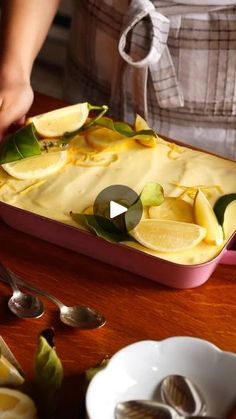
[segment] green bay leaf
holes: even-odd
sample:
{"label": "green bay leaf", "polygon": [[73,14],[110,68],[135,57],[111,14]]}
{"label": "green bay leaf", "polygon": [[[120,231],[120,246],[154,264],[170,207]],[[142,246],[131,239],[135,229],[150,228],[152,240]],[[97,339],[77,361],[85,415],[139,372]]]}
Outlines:
{"label": "green bay leaf", "polygon": [[219,223],[219,224],[223,226],[224,221],[224,217],[227,206],[233,201],[236,200],[236,193],[230,193],[232,194],[227,194],[220,197],[216,202],[213,208]]}
{"label": "green bay leaf", "polygon": [[152,130],[151,129],[136,131],[127,123],[120,121],[114,121],[111,119],[107,117],[102,117],[96,122],[96,126],[97,125],[104,127],[113,131],[117,132],[125,137],[126,137],[139,140],[150,140],[150,137],[156,137],[156,133]]}
{"label": "green bay leaf", "polygon": [[0,164],[2,164],[20,160],[24,158],[42,154],[41,153],[41,147],[36,135],[36,131],[33,123],[21,128],[14,133],[8,135],[0,144]]}
{"label": "green bay leaf", "polygon": [[140,198],[143,206],[157,206],[161,205],[164,200],[164,192],[163,188],[160,184],[153,182],[148,182],[144,187],[140,195]]}
{"label": "green bay leaf", "polygon": [[[130,237],[124,232],[117,228],[113,222],[108,219],[104,217],[85,214],[71,213],[70,214],[73,220],[82,226],[87,227],[90,231],[95,232],[97,236],[109,241],[114,242],[121,242],[126,240],[130,240]],[[99,219],[99,224],[98,222]]]}

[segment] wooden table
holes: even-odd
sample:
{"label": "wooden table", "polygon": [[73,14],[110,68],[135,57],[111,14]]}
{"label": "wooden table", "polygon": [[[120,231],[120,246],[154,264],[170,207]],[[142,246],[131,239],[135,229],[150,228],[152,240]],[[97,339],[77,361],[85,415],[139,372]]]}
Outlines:
{"label": "wooden table", "polygon": [[[104,314],[107,319],[107,325],[99,330],[83,331],[72,329],[60,323],[57,309],[50,301],[44,300],[46,312],[42,318],[33,320],[20,320],[8,311],[7,303],[10,293],[9,287],[0,282],[0,333],[6,341],[26,372],[30,380],[32,376],[33,360],[38,334],[46,327],[53,326],[55,330],[57,351],[64,365],[65,378],[60,410],[57,417],[72,419],[83,417],[82,410],[85,389],[84,382],[84,371],[100,362],[105,356],[110,356],[123,347],[136,341],[149,339],[160,340],[171,336],[186,335],[207,339],[224,350],[236,351],[236,303],[235,292],[236,268],[232,266],[220,265],[209,280],[201,287],[188,290],[174,290],[137,276],[120,270],[89,258],[72,252],[14,230],[0,222],[0,253],[2,261],[11,269],[32,283],[56,295],[69,305],[80,303],[96,308]],[[61,106],[61,101],[37,94],[30,115],[37,114]]]}

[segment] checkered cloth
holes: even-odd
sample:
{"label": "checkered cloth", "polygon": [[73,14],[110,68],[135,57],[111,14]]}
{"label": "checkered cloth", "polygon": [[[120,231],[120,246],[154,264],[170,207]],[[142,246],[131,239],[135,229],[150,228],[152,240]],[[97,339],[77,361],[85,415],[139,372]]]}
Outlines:
{"label": "checkered cloth", "polygon": [[158,133],[231,158],[236,159],[236,1],[205,0],[179,1],[139,0],[77,0],[72,26],[66,78],[66,98],[72,102],[88,100],[92,103],[106,104],[110,105],[111,115],[133,123],[135,113],[141,114]]}

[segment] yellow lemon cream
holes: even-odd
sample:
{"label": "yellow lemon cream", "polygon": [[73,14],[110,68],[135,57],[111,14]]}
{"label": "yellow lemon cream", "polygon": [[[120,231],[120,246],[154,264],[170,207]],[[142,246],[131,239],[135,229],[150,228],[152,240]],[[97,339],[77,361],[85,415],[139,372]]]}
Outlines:
{"label": "yellow lemon cream", "polygon": [[[220,196],[236,192],[236,163],[225,159],[187,148],[174,145],[158,138],[156,147],[146,147],[139,142],[129,138],[119,138],[115,141],[105,142],[106,146],[101,148],[99,138],[99,147],[93,147],[84,134],[76,137],[70,142],[67,153],[67,162],[59,171],[43,179],[31,179],[21,180],[8,175],[1,167],[0,172],[0,200],[11,205],[18,207],[63,223],[79,227],[77,223],[71,219],[70,212],[81,213],[92,205],[97,195],[105,188],[111,185],[125,185],[140,193],[148,182],[156,182],[162,184],[166,197],[180,197],[193,206],[196,192],[199,188],[204,192],[212,206]],[[193,248],[184,251],[163,253],[148,249],[136,242],[126,242],[125,245],[130,246],[159,257],[179,263],[188,264],[198,264],[209,260],[219,253],[222,245],[218,246],[209,244],[203,240]]]}

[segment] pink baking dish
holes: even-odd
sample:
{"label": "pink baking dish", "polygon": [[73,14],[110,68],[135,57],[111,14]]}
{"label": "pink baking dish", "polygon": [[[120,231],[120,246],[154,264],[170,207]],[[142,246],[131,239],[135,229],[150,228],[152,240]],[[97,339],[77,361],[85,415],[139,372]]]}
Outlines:
{"label": "pink baking dish", "polygon": [[104,262],[116,267],[120,268],[174,288],[185,289],[199,286],[208,280],[216,267],[220,263],[236,265],[236,252],[230,248],[236,240],[236,231],[218,255],[210,261],[196,265],[184,265],[171,262],[152,256],[140,251],[121,244],[112,243],[100,238],[89,232],[50,219],[10,205],[5,203],[0,202],[0,216],[5,223],[16,229],[55,244]]}

